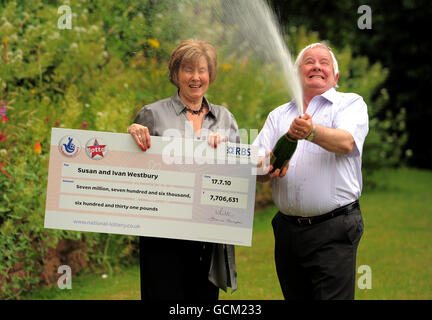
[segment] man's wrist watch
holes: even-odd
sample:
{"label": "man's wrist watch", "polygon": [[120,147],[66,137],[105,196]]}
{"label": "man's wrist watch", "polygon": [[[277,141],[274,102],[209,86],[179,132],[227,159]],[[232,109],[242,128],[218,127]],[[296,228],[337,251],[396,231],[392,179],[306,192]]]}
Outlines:
{"label": "man's wrist watch", "polygon": [[307,138],[305,139],[312,142],[314,140],[316,133],[316,127],[314,123],[313,126],[313,127],[311,132]]}

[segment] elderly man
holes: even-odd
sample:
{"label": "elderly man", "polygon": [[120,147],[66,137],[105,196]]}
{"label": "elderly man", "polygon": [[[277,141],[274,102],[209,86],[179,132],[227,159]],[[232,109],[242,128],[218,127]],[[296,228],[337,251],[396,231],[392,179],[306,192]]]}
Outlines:
{"label": "elderly man", "polygon": [[368,132],[368,117],[366,104],[359,95],[352,93],[342,93],[335,90],[339,76],[337,62],[330,48],[323,43],[315,43],[304,48],[298,56],[295,64],[299,71],[303,92],[304,110],[305,114],[300,118],[294,101],[280,106],[270,113],[254,144],[258,146],[262,155],[272,149],[280,137],[287,132],[298,141],[297,148],[290,160],[288,166],[257,177],[262,182],[272,179],[273,199],[279,211],[272,220],[275,239],[275,260],[278,277],[285,299],[354,299],[355,290],[356,260],[357,247],[363,232],[363,222],[358,200],[362,189],[361,159],[363,143]]}

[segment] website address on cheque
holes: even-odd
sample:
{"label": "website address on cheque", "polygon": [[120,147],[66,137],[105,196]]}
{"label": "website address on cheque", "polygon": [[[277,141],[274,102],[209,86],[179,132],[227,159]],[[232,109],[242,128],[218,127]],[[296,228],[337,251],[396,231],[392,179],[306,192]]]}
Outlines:
{"label": "website address on cheque", "polygon": [[103,226],[120,228],[131,229],[139,229],[141,225],[137,224],[127,224],[112,222],[104,222],[93,220],[78,220],[74,219],[73,222],[75,224],[86,225],[90,225]]}

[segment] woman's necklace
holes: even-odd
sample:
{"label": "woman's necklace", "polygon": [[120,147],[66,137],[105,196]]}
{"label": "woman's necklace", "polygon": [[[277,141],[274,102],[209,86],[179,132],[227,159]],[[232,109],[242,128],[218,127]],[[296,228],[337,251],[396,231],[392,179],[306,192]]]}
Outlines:
{"label": "woman's necklace", "polygon": [[186,110],[187,111],[191,113],[191,114],[200,115],[204,108],[204,101],[203,101],[199,110],[193,110],[187,106],[185,106]]}

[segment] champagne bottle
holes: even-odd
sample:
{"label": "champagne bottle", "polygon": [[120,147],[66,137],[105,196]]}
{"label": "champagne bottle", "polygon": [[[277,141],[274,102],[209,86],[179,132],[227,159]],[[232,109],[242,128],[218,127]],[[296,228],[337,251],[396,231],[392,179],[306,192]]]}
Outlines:
{"label": "champagne bottle", "polygon": [[288,162],[295,151],[297,146],[297,139],[293,138],[287,132],[278,140],[270,155],[270,163],[273,167],[270,173],[271,173],[277,169],[282,169]]}

